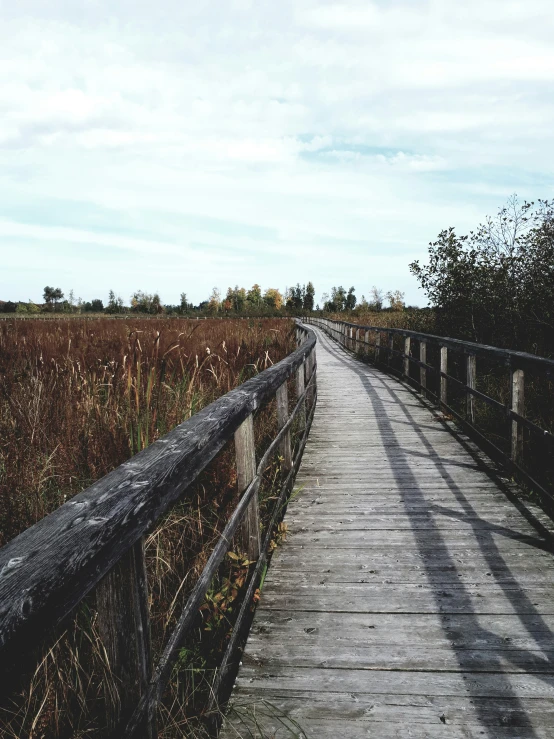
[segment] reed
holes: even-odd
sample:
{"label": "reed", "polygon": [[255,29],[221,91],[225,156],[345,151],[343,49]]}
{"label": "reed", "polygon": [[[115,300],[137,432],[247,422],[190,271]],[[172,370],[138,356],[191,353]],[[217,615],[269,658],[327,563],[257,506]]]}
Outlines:
{"label": "reed", "polygon": [[[294,350],[292,323],[286,320],[257,320],[202,321],[153,319],[17,322],[0,324],[0,540],[2,544],[209,403]],[[8,737],[104,737],[103,717],[106,688],[118,694],[97,629],[94,593],[81,604],[72,621],[45,646],[37,666],[15,693],[0,706],[0,735]],[[160,653],[182,606],[205,564],[215,541],[237,501],[233,444],[229,444],[203,473],[185,497],[151,532],[145,541],[150,594],[154,659]],[[198,616],[197,630],[185,645],[160,711],[160,737],[203,736],[203,716],[214,670],[232,627],[235,608],[248,567],[241,553],[235,550],[221,569]],[[275,414],[271,403],[256,415],[256,442],[261,450],[275,434]],[[279,473],[279,461],[268,469],[261,493],[261,507],[272,496]]]}

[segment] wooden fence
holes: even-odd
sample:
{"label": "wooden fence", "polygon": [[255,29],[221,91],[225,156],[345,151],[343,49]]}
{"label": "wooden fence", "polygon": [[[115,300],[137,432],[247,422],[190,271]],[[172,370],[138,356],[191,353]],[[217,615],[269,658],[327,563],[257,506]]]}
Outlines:
{"label": "wooden fence", "polygon": [[[3,690],[7,690],[16,675],[23,654],[40,648],[51,633],[95,587],[100,629],[111,669],[119,684],[119,701],[106,701],[107,724],[114,737],[156,737],[156,710],[184,639],[193,624],[210,585],[235,536],[240,537],[244,551],[254,560],[239,614],[212,686],[212,695],[217,696],[235,654],[241,625],[250,611],[254,593],[267,562],[269,546],[276,522],[282,516],[300,461],[314,413],[317,395],[314,332],[297,323],[296,329],[298,348],[287,358],[225,395],[11,541],[0,552],[0,670],[3,674]],[[156,666],[151,666],[148,590],[143,545],[145,535],[177,501],[233,436],[235,443],[237,472],[240,500],[228,521],[186,603]],[[284,480],[270,517],[264,540],[260,540],[258,492],[267,464],[276,453],[281,455]],[[256,465],[253,414],[275,396],[278,433]],[[296,404],[290,414],[287,381],[296,377]],[[300,436],[294,458],[291,443],[291,428],[294,422]]]}
{"label": "wooden fence", "polygon": [[[554,492],[550,483],[539,481],[524,461],[523,441],[525,431],[531,445],[539,443],[545,446],[548,459],[552,460],[554,453],[554,434],[525,417],[525,372],[531,371],[550,381],[554,380],[554,361],[531,354],[492,347],[471,342],[421,333],[409,330],[368,326],[322,318],[305,318],[303,322],[318,326],[341,345],[414,385],[427,397],[433,399],[442,410],[451,415],[482,448],[530,488],[539,494],[541,504],[550,515],[554,517]],[[485,359],[510,372],[510,403],[504,403],[477,389],[477,358]],[[476,425],[476,403],[477,399],[500,412],[510,423],[510,440],[508,453],[488,438]],[[463,380],[449,373],[453,354],[464,359],[465,375]],[[465,407],[462,412],[451,405],[449,397],[453,387],[459,389],[465,397]],[[435,366],[428,362],[428,347],[437,347],[438,361]],[[429,377],[434,377],[434,390],[430,388]],[[395,348],[395,341],[401,345],[401,349]]]}

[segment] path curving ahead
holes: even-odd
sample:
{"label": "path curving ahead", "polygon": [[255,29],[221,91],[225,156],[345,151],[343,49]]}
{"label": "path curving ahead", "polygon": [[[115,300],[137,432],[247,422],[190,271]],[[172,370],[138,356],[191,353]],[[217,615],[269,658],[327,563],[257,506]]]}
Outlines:
{"label": "path curving ahead", "polygon": [[318,407],[296,484],[300,489],[287,510],[288,538],[273,557],[233,694],[232,706],[221,735],[225,737],[381,739],[415,737],[544,739],[554,737],[554,548],[547,530],[553,525],[539,509],[508,497],[500,481],[468,442],[455,438],[415,393],[391,377],[357,360],[318,330]]}

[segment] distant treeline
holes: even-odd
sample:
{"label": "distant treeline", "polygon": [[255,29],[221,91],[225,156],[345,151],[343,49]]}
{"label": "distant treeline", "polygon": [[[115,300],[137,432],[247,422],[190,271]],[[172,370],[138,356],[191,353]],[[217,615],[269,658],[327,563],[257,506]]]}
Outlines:
{"label": "distant treeline", "polygon": [[25,314],[52,313],[74,314],[89,313],[123,314],[134,313],[157,315],[161,314],[186,316],[197,315],[225,316],[238,315],[298,315],[322,310],[335,313],[345,312],[353,313],[370,310],[379,311],[383,309],[383,302],[386,296],[392,310],[404,310],[403,293],[398,291],[385,293],[376,287],[372,288],[370,302],[363,296],[358,304],[354,286],[347,291],[341,286],[332,288],[331,295],[323,293],[322,307],[315,303],[315,287],[311,281],[306,284],[288,288],[283,292],[276,288],[268,288],[264,290],[256,283],[249,289],[237,286],[228,288],[224,298],[218,288],[214,287],[209,297],[197,305],[189,301],[186,293],[182,293],[179,304],[164,304],[159,294],[138,290],[131,296],[128,305],[115,291],[110,291],[107,302],[99,298],[89,301],[77,300],[71,290],[66,298],[61,288],[45,287],[43,294],[44,303],[0,301],[0,312]]}

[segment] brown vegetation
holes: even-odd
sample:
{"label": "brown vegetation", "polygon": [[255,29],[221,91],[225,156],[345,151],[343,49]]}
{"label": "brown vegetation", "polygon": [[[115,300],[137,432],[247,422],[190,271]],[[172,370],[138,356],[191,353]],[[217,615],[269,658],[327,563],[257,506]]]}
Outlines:
{"label": "brown vegetation", "polygon": [[284,356],[292,349],[289,322],[278,320],[234,321],[140,320],[119,321],[102,319],[90,321],[62,320],[50,323],[13,321],[0,323],[0,546],[76,493],[182,422],[205,405]]}
{"label": "brown vegetation", "polygon": [[[100,319],[95,321],[17,322],[0,324],[0,517],[4,542],[213,400],[289,353],[295,346],[290,322],[281,320],[189,321]],[[9,737],[51,737],[104,736],[103,716],[106,687],[117,692],[98,632],[94,594],[82,603],[72,622],[45,647],[35,673],[30,674],[15,696],[0,708],[0,734]],[[212,463],[182,501],[152,530],[145,543],[150,591],[154,658],[159,655],[185,600],[207,560],[215,540],[238,500],[232,443]],[[199,736],[209,687],[216,663],[232,628],[235,607],[248,566],[240,552],[234,552],[217,575],[200,612],[194,637],[185,645],[160,712],[160,737]],[[272,404],[259,412],[256,422],[256,443],[262,449],[275,434]],[[260,495],[262,518],[279,472],[279,460],[268,471]]]}
{"label": "brown vegetation", "polygon": [[332,313],[325,317],[335,320],[340,320],[367,326],[386,328],[395,328],[411,330],[431,334],[435,333],[435,314],[433,310],[427,309],[386,310],[372,311],[365,311],[357,308],[352,313],[346,314],[344,312],[338,313]]}

